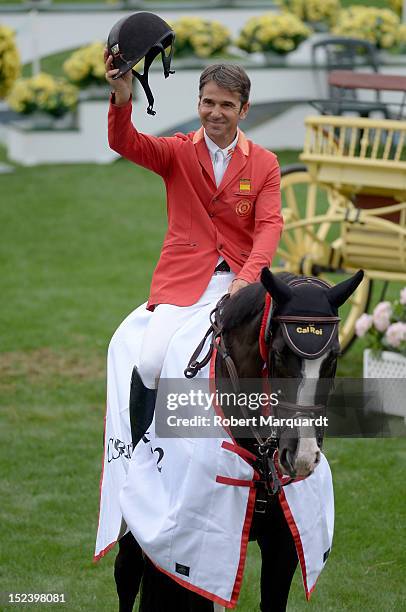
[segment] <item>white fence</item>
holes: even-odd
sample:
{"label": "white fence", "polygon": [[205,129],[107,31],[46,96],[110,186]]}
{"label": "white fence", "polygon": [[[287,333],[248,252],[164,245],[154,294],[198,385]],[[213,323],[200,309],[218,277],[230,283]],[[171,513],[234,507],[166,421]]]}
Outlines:
{"label": "white fence", "polygon": [[[251,104],[265,104],[265,110],[257,123],[251,121],[247,126],[242,122],[241,127],[252,140],[269,149],[301,149],[304,141],[304,118],[310,114],[318,114],[309,104],[295,102],[320,97],[320,73],[316,76],[310,68],[276,68],[252,67],[248,70],[252,83]],[[7,126],[5,136],[10,159],[25,165],[33,165],[42,163],[77,162],[107,163],[117,157],[107,146],[107,121],[108,99],[107,92],[105,99],[96,101],[84,101],[79,104],[77,130],[30,130],[16,124]],[[150,80],[156,101],[156,116],[146,115],[147,100],[137,84],[133,113],[133,122],[140,131],[152,134],[172,133],[197,117],[197,89],[200,69],[180,70],[165,80],[161,71],[152,71]],[[382,99],[395,101],[400,97],[396,94],[388,94]],[[406,74],[406,67],[396,69],[397,74]],[[284,101],[278,104],[278,113],[274,113],[275,102]],[[364,92],[364,99],[368,99],[368,92]]]}
{"label": "white fence", "polygon": [[119,157],[108,147],[107,136],[107,101],[87,101],[81,103],[78,108],[77,129],[42,129],[30,128],[18,123],[10,125],[6,128],[6,143],[10,160],[26,166],[31,166],[42,164],[91,162],[96,163],[108,163]]}

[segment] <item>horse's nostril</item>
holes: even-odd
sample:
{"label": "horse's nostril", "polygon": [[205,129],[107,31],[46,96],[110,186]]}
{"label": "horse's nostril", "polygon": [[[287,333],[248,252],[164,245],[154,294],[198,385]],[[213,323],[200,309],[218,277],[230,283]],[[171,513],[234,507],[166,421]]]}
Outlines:
{"label": "horse's nostril", "polygon": [[292,478],[296,476],[296,474],[294,466],[294,455],[289,449],[285,448],[281,452],[280,456],[279,463]]}

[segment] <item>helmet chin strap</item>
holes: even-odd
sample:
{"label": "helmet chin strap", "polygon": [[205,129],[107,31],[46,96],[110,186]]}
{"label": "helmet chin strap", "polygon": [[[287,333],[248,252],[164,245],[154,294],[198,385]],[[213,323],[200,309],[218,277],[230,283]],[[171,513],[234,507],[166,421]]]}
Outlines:
{"label": "helmet chin strap", "polygon": [[137,78],[144,90],[148,101],[147,113],[153,116],[157,114],[153,109],[154,103],[154,99],[148,80],[149,69],[153,61],[159,52],[161,53],[165,79],[176,71],[170,70],[170,65],[172,60],[174,48],[172,42],[171,44],[169,56],[165,54],[165,50],[162,43],[158,43],[145,55],[144,69],[142,74],[133,69],[132,70],[133,75]]}

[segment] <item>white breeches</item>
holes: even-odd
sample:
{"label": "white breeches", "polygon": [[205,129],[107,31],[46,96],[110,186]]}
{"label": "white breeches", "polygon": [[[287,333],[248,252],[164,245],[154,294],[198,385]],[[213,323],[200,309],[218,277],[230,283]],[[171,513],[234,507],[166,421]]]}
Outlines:
{"label": "white breeches", "polygon": [[178,306],[167,304],[159,304],[153,312],[142,340],[138,369],[144,385],[149,388],[156,388],[169,343],[176,331],[182,327],[201,307],[221,298],[227,291],[235,275],[231,272],[228,273],[217,273],[213,275],[204,293],[196,303],[190,306]]}

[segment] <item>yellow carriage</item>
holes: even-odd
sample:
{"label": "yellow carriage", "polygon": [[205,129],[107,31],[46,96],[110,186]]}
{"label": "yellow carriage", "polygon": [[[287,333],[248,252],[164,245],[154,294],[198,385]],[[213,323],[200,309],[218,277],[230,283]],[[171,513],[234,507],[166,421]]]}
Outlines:
{"label": "yellow carriage", "polygon": [[406,282],[406,121],[342,116],[317,116],[307,118],[304,148],[300,158],[306,166],[292,166],[282,170],[282,201],[285,226],[274,267],[300,274],[319,276],[335,284],[361,267],[365,272],[365,278],[353,297],[343,317],[340,333],[342,349],[347,348],[354,337],[355,323],[358,317],[368,309],[373,279]]}

